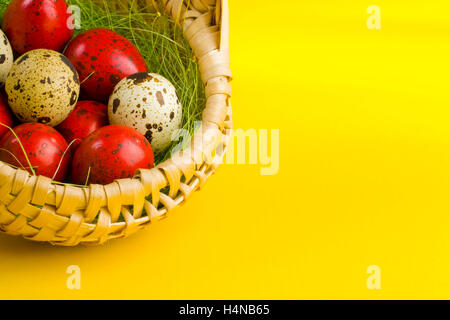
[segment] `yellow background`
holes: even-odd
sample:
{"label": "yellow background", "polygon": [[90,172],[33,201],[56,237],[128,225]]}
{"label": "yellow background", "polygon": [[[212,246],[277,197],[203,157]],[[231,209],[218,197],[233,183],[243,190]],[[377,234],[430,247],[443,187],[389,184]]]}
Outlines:
{"label": "yellow background", "polygon": [[[449,99],[450,49],[449,1],[337,0],[244,1],[230,0],[234,118],[235,128],[280,129],[280,172],[274,176],[260,176],[260,166],[240,165],[224,165],[200,193],[166,219],[130,238],[111,242],[102,247],[57,248],[0,234],[0,298],[89,298],[213,299],[394,298],[450,298],[450,103]],[[82,290],[72,292],[66,288],[66,267],[79,264],[82,274]],[[375,4],[381,8],[381,30],[369,30],[366,25],[367,7]],[[378,265],[381,270],[381,290],[369,290],[366,285],[368,265]]]}

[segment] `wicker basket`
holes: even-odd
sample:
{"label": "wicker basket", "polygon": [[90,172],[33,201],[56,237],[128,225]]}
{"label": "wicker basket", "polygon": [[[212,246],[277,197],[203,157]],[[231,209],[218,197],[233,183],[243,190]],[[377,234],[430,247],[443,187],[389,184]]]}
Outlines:
{"label": "wicker basket", "polygon": [[230,100],[231,90],[231,77],[228,38],[228,0],[147,0],[148,4],[160,11],[166,10],[178,25],[184,29],[185,37],[189,42],[198,60],[199,67],[205,87],[207,101],[202,120],[202,128],[195,133],[187,152],[182,152],[153,169],[139,170],[134,178],[118,180],[108,185],[92,185],[85,187],[53,184],[50,178],[39,176],[32,176],[26,171],[14,168],[0,161],[0,230],[11,235],[21,235],[27,239],[35,241],[49,242],[55,245],[74,246],[79,244],[98,245],[108,240],[129,236],[147,225],[153,220],[165,217],[168,212],[184,203],[193,192],[201,188],[216,169],[219,164],[207,160],[214,158],[221,158],[229,140],[229,134],[232,125]]}

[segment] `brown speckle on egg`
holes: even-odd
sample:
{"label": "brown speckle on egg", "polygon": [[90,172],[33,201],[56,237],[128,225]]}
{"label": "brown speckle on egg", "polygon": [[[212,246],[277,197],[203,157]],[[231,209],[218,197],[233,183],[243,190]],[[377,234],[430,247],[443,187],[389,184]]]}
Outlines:
{"label": "brown speckle on egg", "polygon": [[75,103],[76,103],[78,99],[78,95],[77,92],[73,91],[72,92],[71,94],[70,105],[75,105]]}
{"label": "brown speckle on egg", "polygon": [[138,85],[152,79],[153,78],[152,75],[149,74],[145,72],[140,72],[142,73],[138,73],[128,76],[127,79],[132,80],[134,85]]}
{"label": "brown speckle on egg", "polygon": [[30,55],[26,54],[24,55],[20,58],[17,60],[17,64],[19,65],[21,64],[29,58],[29,56]]}
{"label": "brown speckle on egg", "polygon": [[163,95],[161,92],[162,91],[157,91],[156,96],[158,101],[161,106],[163,106],[165,103]]}
{"label": "brown speckle on egg", "polygon": [[118,108],[120,105],[120,99],[114,99],[113,104],[113,111],[114,115],[116,113]]}
{"label": "brown speckle on egg", "polygon": [[144,135],[151,144],[153,138],[152,136],[152,132],[151,130],[147,130],[145,134]]}
{"label": "brown speckle on egg", "polygon": [[38,118],[37,122],[44,124],[47,124],[52,121],[51,120],[49,117],[41,117],[39,118]]}

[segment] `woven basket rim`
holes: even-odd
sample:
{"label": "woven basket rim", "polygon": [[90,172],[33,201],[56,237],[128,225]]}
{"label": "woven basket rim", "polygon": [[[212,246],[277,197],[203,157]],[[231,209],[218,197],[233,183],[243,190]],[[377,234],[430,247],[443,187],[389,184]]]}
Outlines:
{"label": "woven basket rim", "polygon": [[213,158],[222,159],[230,138],[232,124],[231,103],[231,77],[229,47],[228,0],[192,0],[188,1],[176,0],[147,0],[147,4],[152,4],[158,10],[165,10],[173,19],[178,26],[184,29],[184,33],[197,59],[206,94],[206,104],[202,117],[202,127],[194,133],[189,146],[171,158],[159,164],[154,169],[139,169],[134,178],[117,180],[111,184],[82,186],[61,185],[44,176],[32,176],[25,170],[15,168],[0,161],[0,231],[13,235],[21,235],[30,240],[52,243],[56,245],[73,246],[80,244],[93,245],[101,244],[111,239],[126,237],[141,229],[155,219],[161,219],[170,211],[184,203],[193,192],[200,189],[220,164],[209,161]]}

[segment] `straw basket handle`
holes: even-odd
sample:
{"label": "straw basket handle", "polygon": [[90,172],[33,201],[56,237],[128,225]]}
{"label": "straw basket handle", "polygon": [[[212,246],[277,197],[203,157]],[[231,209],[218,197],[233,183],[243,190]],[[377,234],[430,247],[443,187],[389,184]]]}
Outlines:
{"label": "straw basket handle", "polygon": [[229,51],[229,15],[228,0],[218,0],[217,3],[217,7],[220,13],[221,10],[220,17],[221,17],[220,22],[221,33],[220,44],[220,50],[223,52]]}

